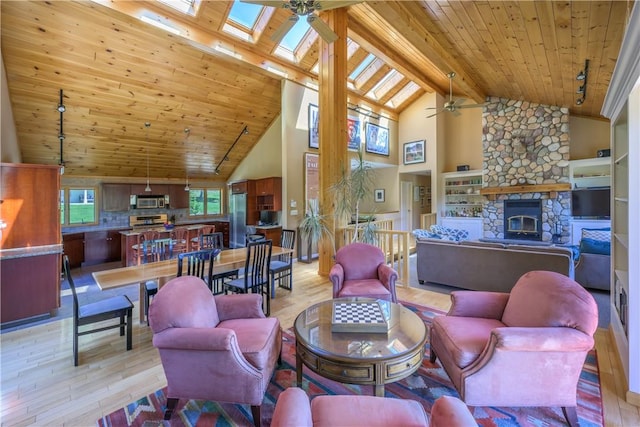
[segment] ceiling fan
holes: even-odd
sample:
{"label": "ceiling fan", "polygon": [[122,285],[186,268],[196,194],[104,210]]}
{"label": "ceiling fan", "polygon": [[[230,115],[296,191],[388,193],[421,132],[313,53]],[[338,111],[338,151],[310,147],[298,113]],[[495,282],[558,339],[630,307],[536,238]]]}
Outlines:
{"label": "ceiling fan", "polygon": [[425,109],[430,110],[437,110],[432,114],[426,117],[430,118],[442,112],[447,111],[451,112],[455,115],[459,115],[458,109],[475,108],[482,107],[486,105],[485,103],[477,104],[470,104],[460,105],[465,99],[463,98],[453,99],[452,83],[453,79],[456,75],[456,72],[451,72],[446,75],[449,79],[449,100],[445,102],[444,106],[440,108],[436,107],[429,107]]}
{"label": "ceiling fan", "polygon": [[330,27],[326,24],[316,15],[315,11],[320,11],[334,9],[347,6],[361,2],[363,0],[351,1],[331,1],[327,0],[323,1],[311,0],[240,0],[241,2],[279,8],[289,9],[294,14],[279,27],[271,37],[277,44],[297,22],[300,16],[306,16],[307,21],[312,28],[317,32],[320,37],[328,43],[332,43],[337,39],[337,35],[332,31]]}

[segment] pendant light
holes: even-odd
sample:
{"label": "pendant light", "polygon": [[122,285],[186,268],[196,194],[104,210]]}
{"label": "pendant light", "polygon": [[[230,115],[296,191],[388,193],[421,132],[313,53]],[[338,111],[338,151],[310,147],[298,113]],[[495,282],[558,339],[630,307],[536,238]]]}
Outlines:
{"label": "pendant light", "polygon": [[[188,174],[188,165],[185,165],[186,184],[184,188],[184,191],[190,191],[189,181]],[[185,151],[186,151],[188,139],[190,133],[190,129],[185,127],[184,131],[186,135],[185,140]]]}
{"label": "pendant light", "polygon": [[151,192],[151,189],[149,181],[149,127],[151,126],[150,122],[145,122],[144,126],[147,129],[146,134],[146,145],[147,167],[147,179],[146,183],[145,192]]}

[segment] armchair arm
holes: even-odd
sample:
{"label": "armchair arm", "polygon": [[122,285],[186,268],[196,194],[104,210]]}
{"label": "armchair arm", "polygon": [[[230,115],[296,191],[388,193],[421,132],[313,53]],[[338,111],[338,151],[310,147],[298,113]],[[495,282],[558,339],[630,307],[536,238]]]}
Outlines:
{"label": "armchair arm", "polygon": [[278,397],[271,423],[272,427],[302,427],[306,426],[311,427],[313,423],[310,403],[306,393],[301,389],[294,386],[283,391]]}
{"label": "armchair arm", "polygon": [[153,335],[153,344],[156,348],[161,349],[196,350],[203,351],[230,351],[236,342],[235,331],[225,328],[168,328],[161,332]]}
{"label": "armchair arm", "polygon": [[342,287],[344,282],[344,270],[341,264],[335,263],[330,271],[329,276],[330,279],[333,284],[333,297],[335,298]]}
{"label": "armchair arm", "polygon": [[235,294],[231,295],[215,295],[215,301],[220,321],[243,318],[264,318],[265,316],[262,307],[262,297],[258,294]]}
{"label": "armchair arm", "polygon": [[565,327],[502,327],[493,330],[490,343],[495,342],[495,347],[503,351],[513,351],[524,352],[528,351],[541,352],[575,352],[588,351],[594,346],[594,339],[590,336],[576,329]]}
{"label": "armchair arm", "polygon": [[472,317],[495,319],[500,320],[502,317],[504,309],[509,298],[509,294],[507,293],[480,291],[453,291],[451,294],[452,305],[447,315],[449,316]]}
{"label": "armchair arm", "polygon": [[380,263],[377,270],[378,277],[381,282],[390,292],[392,296],[393,301],[391,302],[397,303],[395,285],[398,275],[396,271],[391,267],[384,263]]}

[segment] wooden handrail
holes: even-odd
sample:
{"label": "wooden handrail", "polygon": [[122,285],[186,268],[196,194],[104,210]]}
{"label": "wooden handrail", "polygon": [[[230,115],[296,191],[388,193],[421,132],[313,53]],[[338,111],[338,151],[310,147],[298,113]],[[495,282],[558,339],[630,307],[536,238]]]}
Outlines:
{"label": "wooden handrail", "polygon": [[433,225],[437,224],[437,214],[435,213],[426,213],[420,215],[420,228],[425,230],[429,230],[431,225]]}

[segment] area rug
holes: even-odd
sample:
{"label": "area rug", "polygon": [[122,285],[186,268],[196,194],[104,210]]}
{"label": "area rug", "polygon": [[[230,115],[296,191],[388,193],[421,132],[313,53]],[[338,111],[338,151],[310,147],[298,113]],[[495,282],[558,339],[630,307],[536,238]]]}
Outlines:
{"label": "area rug", "polygon": [[[147,427],[158,426],[186,427],[197,426],[254,426],[249,406],[198,400],[180,401],[171,421],[163,421],[163,413],[166,402],[166,387],[128,405],[98,420],[97,424],[102,427],[133,426]],[[426,356],[422,365],[416,373],[403,380],[385,386],[385,397],[412,399],[420,402],[428,413],[436,399],[444,395],[459,396],[438,361],[433,365]],[[563,426],[567,424],[560,408],[520,407],[472,407],[472,412],[479,426],[488,427],[523,426]],[[578,385],[578,416],[581,427],[603,425],[602,401],[596,353],[594,349],[588,354]],[[262,407],[262,426],[269,426],[278,395],[286,388],[296,386],[295,359],[295,338],[291,331],[284,331],[283,337],[282,365],[278,367],[269,385]],[[362,386],[337,383],[312,373],[305,367],[302,387],[311,398],[320,395],[330,394],[341,395],[354,394],[373,395],[373,386]],[[438,310],[406,302],[401,303],[420,316],[429,327],[432,317],[445,314]],[[427,342],[427,355],[429,350]]]}

